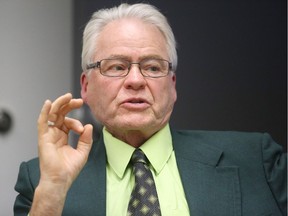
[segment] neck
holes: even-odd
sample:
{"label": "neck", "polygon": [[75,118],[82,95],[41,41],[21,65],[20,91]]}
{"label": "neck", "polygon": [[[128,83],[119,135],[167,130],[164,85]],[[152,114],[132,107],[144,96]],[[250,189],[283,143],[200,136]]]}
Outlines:
{"label": "neck", "polygon": [[122,141],[134,147],[134,148],[138,148],[143,144],[151,137],[158,131],[156,131],[148,133],[144,133],[140,131],[117,131],[109,130],[107,127],[107,129],[113,136]]}

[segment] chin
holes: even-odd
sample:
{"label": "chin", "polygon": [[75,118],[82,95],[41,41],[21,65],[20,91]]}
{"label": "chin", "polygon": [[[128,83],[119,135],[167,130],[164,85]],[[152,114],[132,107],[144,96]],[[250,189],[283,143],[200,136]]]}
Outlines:
{"label": "chin", "polygon": [[111,126],[120,130],[146,130],[150,128],[151,128],[152,125],[156,125],[154,124],[156,123],[150,120],[146,120],[142,118],[143,119],[135,118],[125,119],[119,120],[109,124]]}
{"label": "chin", "polygon": [[130,114],[132,113],[126,114],[128,113],[123,113],[117,115],[113,117],[110,117],[108,121],[103,121],[103,124],[107,127],[116,129],[120,131],[122,130],[129,131],[133,130],[144,131],[154,131],[159,129],[162,127],[167,123],[167,118],[156,118],[155,115],[151,115],[151,113],[145,115],[142,113],[136,113]]}

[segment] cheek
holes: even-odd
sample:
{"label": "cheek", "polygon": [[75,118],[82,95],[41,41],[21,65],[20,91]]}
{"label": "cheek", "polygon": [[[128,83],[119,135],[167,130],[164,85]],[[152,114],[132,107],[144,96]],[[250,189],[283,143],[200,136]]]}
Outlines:
{"label": "cheek", "polygon": [[106,115],[107,109],[107,102],[104,97],[101,96],[103,91],[95,89],[97,90],[91,88],[88,95],[87,102],[88,107],[89,105],[90,110],[93,115],[98,121],[103,122],[103,118],[104,120]]}
{"label": "cheek", "polygon": [[115,91],[116,89],[112,82],[107,81],[103,80],[100,82],[94,82],[92,85],[88,86],[88,95],[87,102],[89,106],[93,113],[98,115],[97,116],[99,117],[99,115],[103,115],[108,112],[110,111],[108,110],[112,107],[111,105],[115,99],[117,95],[117,91]]}
{"label": "cheek", "polygon": [[154,98],[157,105],[157,109],[159,109],[158,111],[165,115],[168,112],[172,109],[175,102],[177,98],[176,90],[174,85],[167,85],[160,88],[156,91],[158,91],[157,97],[156,94]]}

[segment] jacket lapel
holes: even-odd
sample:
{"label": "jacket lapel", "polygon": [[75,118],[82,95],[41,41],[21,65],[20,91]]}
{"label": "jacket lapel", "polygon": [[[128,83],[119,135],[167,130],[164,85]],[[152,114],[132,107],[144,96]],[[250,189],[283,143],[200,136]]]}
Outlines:
{"label": "jacket lapel", "polygon": [[[83,169],[76,180],[74,182],[70,190],[66,200],[64,209],[62,215],[66,215],[73,216],[79,215],[79,209],[81,209],[81,215],[90,216],[101,216],[106,215],[106,155],[104,143],[101,136],[98,141],[93,143],[93,145],[87,162]],[[78,201],[81,200],[81,202]]]}
{"label": "jacket lapel", "polygon": [[101,136],[95,147],[95,153],[92,152],[92,155],[91,155],[93,162],[96,166],[95,167],[95,172],[97,173],[97,177],[95,181],[95,193],[97,194],[97,198],[95,199],[99,200],[95,203],[94,203],[96,211],[97,212],[93,212],[93,215],[97,215],[101,216],[106,215],[106,159],[107,161],[106,155],[105,144],[104,146],[103,136]]}
{"label": "jacket lapel", "polygon": [[181,178],[190,212],[191,215],[204,216],[211,216],[215,215],[228,216],[241,216],[241,204],[240,187],[238,171],[238,167],[234,166],[219,166],[219,163],[224,154],[223,151],[213,146],[213,143],[210,143],[201,138],[198,133],[185,132],[181,133],[172,131],[173,142],[178,168]]}

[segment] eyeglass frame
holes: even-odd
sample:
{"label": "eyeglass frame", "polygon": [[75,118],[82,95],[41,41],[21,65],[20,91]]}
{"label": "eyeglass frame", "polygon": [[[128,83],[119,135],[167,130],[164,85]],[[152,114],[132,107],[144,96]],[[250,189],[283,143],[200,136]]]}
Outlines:
{"label": "eyeglass frame", "polygon": [[[151,58],[154,60],[159,60],[164,61],[168,63],[168,69],[166,74],[161,76],[157,76],[155,77],[143,74],[140,66],[141,62],[145,60],[150,60],[148,59],[144,59],[139,62],[130,62],[127,60],[119,58],[120,59],[114,58],[110,58],[105,59],[102,59],[93,63],[87,65],[86,69],[88,70],[92,69],[99,68],[100,74],[106,77],[125,77],[129,74],[131,67],[132,64],[138,64],[139,66],[140,73],[141,73],[143,77],[155,78],[159,78],[167,76],[172,69],[172,63],[169,61],[165,59],[155,58]],[[122,76],[111,76],[103,74],[101,70],[101,62],[105,60],[118,60],[127,61],[125,62],[129,63],[128,68],[128,70],[126,74]]]}

